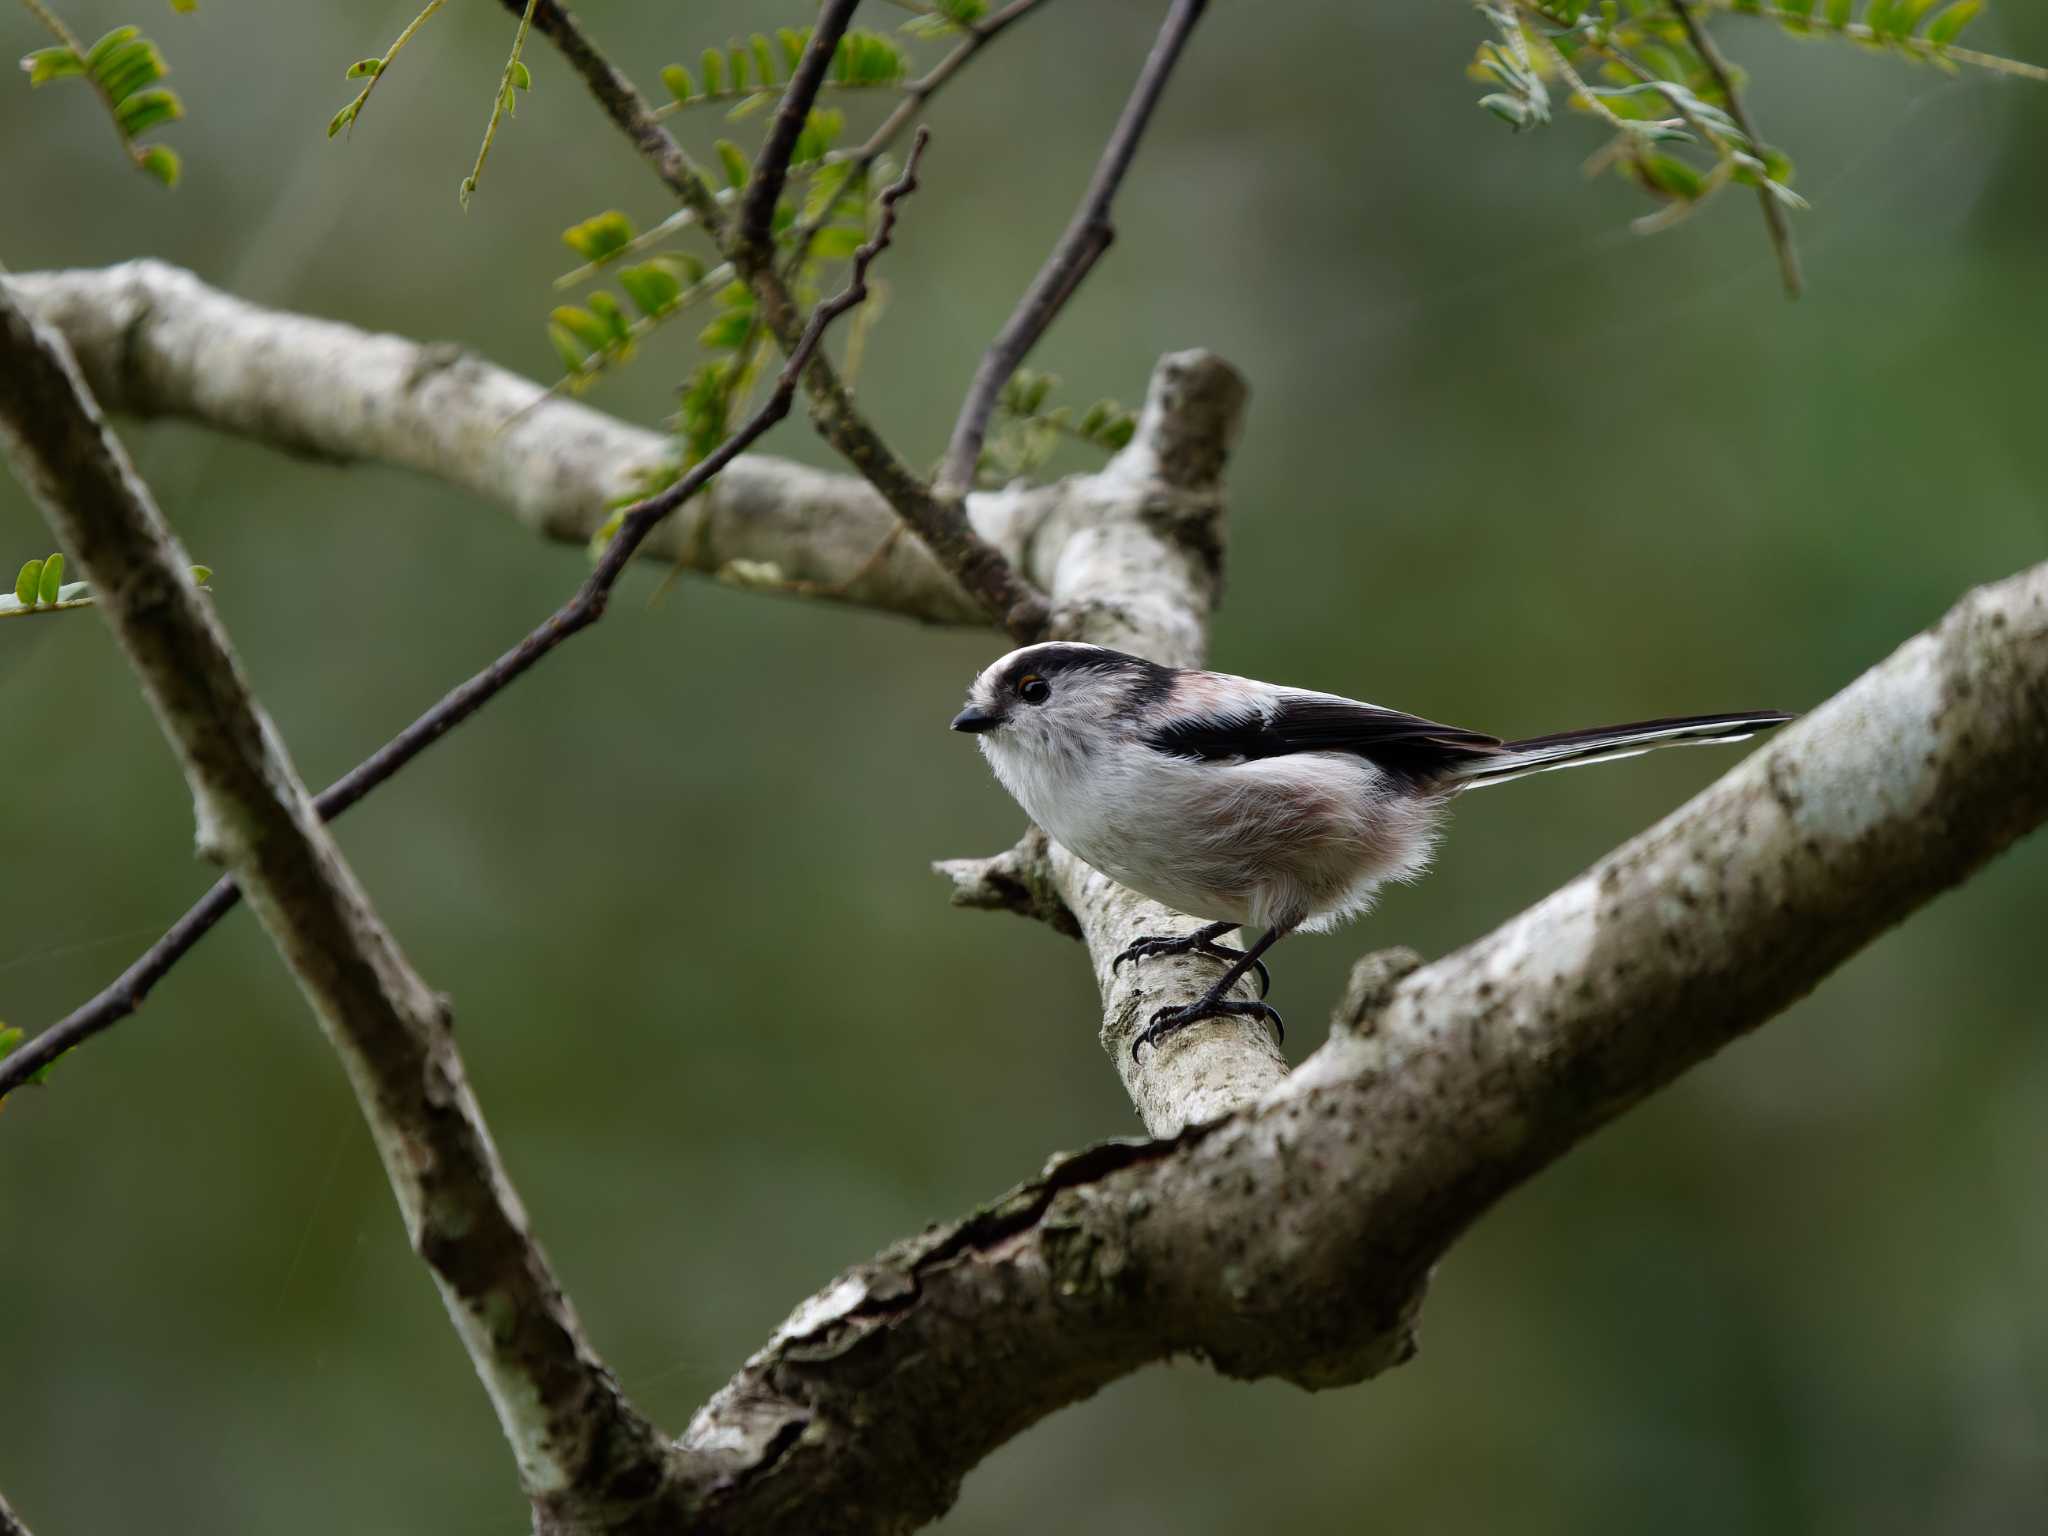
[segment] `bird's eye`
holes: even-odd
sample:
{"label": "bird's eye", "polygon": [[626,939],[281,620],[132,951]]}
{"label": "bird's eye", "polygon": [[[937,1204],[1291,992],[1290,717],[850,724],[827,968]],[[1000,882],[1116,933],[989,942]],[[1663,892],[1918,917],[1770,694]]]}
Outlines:
{"label": "bird's eye", "polygon": [[1030,674],[1019,680],[1016,686],[1019,696],[1026,702],[1033,705],[1043,704],[1050,697],[1051,691],[1050,685],[1041,677],[1035,674]]}

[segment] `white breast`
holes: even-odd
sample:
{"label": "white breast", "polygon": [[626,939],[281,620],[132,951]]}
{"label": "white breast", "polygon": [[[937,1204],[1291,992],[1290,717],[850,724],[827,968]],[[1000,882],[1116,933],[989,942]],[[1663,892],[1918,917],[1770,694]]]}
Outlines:
{"label": "white breast", "polygon": [[1379,883],[1417,875],[1427,861],[1441,804],[1418,797],[1364,760],[1349,753],[1306,753],[1225,765],[1178,758],[1130,741],[1086,758],[1019,751],[986,736],[981,745],[999,779],[1048,835],[1117,882],[1190,916],[1260,925],[1296,920],[1313,929],[1331,926],[1368,906]]}

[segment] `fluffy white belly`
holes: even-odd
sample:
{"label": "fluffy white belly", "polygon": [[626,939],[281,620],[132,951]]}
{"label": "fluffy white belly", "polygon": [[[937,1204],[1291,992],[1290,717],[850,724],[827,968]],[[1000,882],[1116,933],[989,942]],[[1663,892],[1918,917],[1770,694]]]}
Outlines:
{"label": "fluffy white belly", "polygon": [[1226,765],[1159,758],[1124,783],[1078,764],[1075,784],[1027,774],[1006,782],[1028,813],[1059,843],[1119,883],[1192,917],[1263,926],[1292,922],[1322,929],[1366,907],[1380,883],[1418,874],[1428,858],[1438,807],[1394,783],[1370,764],[1350,754],[1319,752]]}

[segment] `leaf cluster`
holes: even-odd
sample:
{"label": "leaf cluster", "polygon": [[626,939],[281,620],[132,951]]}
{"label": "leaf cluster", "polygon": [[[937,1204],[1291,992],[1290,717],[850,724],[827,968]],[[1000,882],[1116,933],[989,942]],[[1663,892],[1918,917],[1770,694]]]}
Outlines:
{"label": "leaf cluster", "polygon": [[1048,398],[1061,385],[1058,375],[1019,368],[1006,383],[997,401],[995,425],[983,447],[976,477],[980,484],[997,484],[1036,474],[1049,461],[1062,441],[1069,440],[1108,452],[1118,451],[1130,441],[1136,430],[1136,415],[1114,399],[1101,398],[1077,412],[1069,405],[1048,406]]}
{"label": "leaf cluster", "polygon": [[[588,295],[581,305],[560,305],[549,315],[548,338],[567,371],[557,386],[581,391],[606,369],[632,360],[636,343],[650,331],[698,303],[716,299],[718,312],[698,334],[700,346],[730,352],[755,335],[750,296],[725,263],[707,270],[704,260],[687,253],[666,253],[628,266],[626,257],[642,255],[691,227],[689,218],[672,218],[642,233],[624,212],[612,208],[563,230],[563,240],[584,264],[557,282],[562,287],[610,271],[636,314],[603,288]],[[790,165],[793,183],[806,183],[801,195],[782,198],[770,226],[780,260],[791,268],[807,292],[816,290],[826,264],[847,260],[866,237],[870,212],[866,196],[869,177],[856,177],[850,164],[823,165],[845,126],[842,112],[814,108],[799,135]],[[720,138],[713,147],[725,185],[714,189],[715,198],[729,207],[747,187],[752,175],[750,157],[737,143]],[[690,402],[707,398],[698,379],[685,389],[684,423],[704,424]]]}
{"label": "leaf cluster", "polygon": [[[1571,107],[1607,126],[1610,141],[1588,161],[1589,173],[1614,172],[1659,202],[1658,211],[1636,222],[1642,232],[1666,228],[1730,185],[1752,186],[1765,198],[1774,241],[1790,249],[1781,211],[1804,209],[1807,202],[1792,188],[1793,164],[1786,152],[1755,137],[1740,100],[1743,72],[1725,60],[1705,29],[1709,12],[1722,11],[1766,18],[1797,35],[1831,35],[1950,71],[1960,62],[2024,73],[2028,67],[1956,47],[1958,38],[1984,9],[1984,0],[1692,0],[1476,0],[1494,33],[1479,45],[1468,73],[1493,88],[1478,103],[1520,133],[1551,121],[1552,88],[1562,86]],[[1788,285],[1796,278],[1796,266],[1788,261]]]}
{"label": "leaf cluster", "polygon": [[[139,144],[142,135],[185,116],[184,104],[177,93],[161,84],[170,71],[161,50],[134,25],[113,28],[88,47],[82,47],[49,10],[37,4],[34,8],[60,40],[56,45],[31,52],[20,61],[33,89],[66,78],[84,79],[103,100],[124,150],[137,167],[167,187],[176,185],[183,169],[179,155],[166,144]],[[193,10],[190,0],[173,0],[173,9]]]}
{"label": "leaf cluster", "polygon": [[[664,117],[691,106],[717,102],[734,102],[727,116],[736,121],[772,104],[810,42],[810,27],[779,27],[772,39],[762,32],[730,41],[726,47],[703,49],[695,76],[681,62],[663,66],[659,75],[671,98],[655,115]],[[908,77],[911,61],[907,49],[884,33],[855,28],[840,39],[824,80],[826,87],[864,89],[896,87]]]}

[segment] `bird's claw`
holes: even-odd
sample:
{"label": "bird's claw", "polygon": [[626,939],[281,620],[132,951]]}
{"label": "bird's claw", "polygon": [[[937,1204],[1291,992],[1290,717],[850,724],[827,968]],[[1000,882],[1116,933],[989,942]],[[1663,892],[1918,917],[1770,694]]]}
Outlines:
{"label": "bird's claw", "polygon": [[[1243,951],[1220,945],[1198,933],[1190,935],[1141,937],[1112,959],[1113,974],[1127,961],[1135,962],[1141,959],[1198,953],[1230,963],[1243,958]],[[1252,967],[1258,977],[1260,998],[1270,993],[1271,974],[1263,960],[1255,960]]]}
{"label": "bird's claw", "polygon": [[1164,1038],[1201,1019],[1213,1017],[1248,1017],[1262,1019],[1272,1027],[1276,1044],[1284,1043],[1284,1021],[1276,1009],[1261,1001],[1223,998],[1215,999],[1205,998],[1191,1004],[1165,1007],[1155,1012],[1146,1028],[1136,1033],[1130,1045],[1134,1062],[1138,1059],[1140,1047],[1149,1044],[1155,1046]]}

